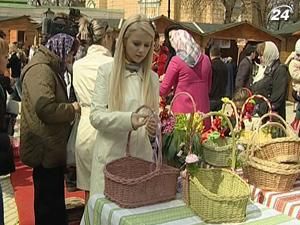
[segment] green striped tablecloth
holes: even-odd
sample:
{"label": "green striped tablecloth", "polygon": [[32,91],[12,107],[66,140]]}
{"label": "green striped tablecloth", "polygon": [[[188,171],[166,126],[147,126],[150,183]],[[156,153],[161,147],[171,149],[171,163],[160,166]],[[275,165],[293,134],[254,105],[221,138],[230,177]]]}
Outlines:
{"label": "green striped tablecloth", "polygon": [[[182,200],[175,200],[163,203],[143,207],[132,209],[126,209],[118,207],[116,204],[108,200],[102,195],[93,195],[90,199],[86,208],[80,225],[153,225],[157,224],[166,225],[206,225],[207,223],[203,222],[199,217],[194,214],[192,210],[187,207]],[[300,225],[300,221],[279,213],[273,209],[269,209],[258,203],[248,204],[246,222],[239,224],[256,225]]]}

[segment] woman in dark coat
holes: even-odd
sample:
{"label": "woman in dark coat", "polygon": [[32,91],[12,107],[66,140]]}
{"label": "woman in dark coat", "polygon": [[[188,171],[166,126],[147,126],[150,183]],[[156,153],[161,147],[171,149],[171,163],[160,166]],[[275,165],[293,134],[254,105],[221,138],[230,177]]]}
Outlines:
{"label": "woman in dark coat", "polygon": [[[267,42],[262,43],[257,46],[257,51],[260,57],[261,65],[260,63],[258,71],[253,80],[253,84],[251,85],[251,89],[254,94],[260,94],[266,97],[270,102],[272,107],[272,111],[277,112],[281,117],[286,118],[286,97],[288,84],[288,80],[289,74],[287,66],[280,63],[279,57],[279,53],[278,49],[274,43],[269,41],[265,41]],[[260,116],[268,112],[268,108],[266,102],[258,102],[258,106],[256,110]]]}

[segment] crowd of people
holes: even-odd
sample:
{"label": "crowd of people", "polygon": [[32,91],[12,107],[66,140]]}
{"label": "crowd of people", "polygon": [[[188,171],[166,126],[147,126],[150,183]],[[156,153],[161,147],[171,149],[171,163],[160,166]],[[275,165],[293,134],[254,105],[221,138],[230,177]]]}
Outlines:
{"label": "crowd of people", "polygon": [[[13,131],[14,122],[17,115],[7,112],[7,96],[15,95],[21,102],[20,147],[20,156],[23,163],[33,168],[35,225],[67,225],[67,219],[64,195],[64,187],[65,179],[69,191],[84,190],[87,202],[89,196],[104,191],[104,178],[103,169],[106,163],[124,156],[127,143],[127,135],[131,131],[130,150],[132,155],[149,161],[153,161],[153,148],[159,125],[159,106],[161,100],[169,102],[172,96],[185,91],[192,96],[194,104],[188,96],[182,95],[175,99],[172,109],[176,113],[190,113],[196,110],[204,113],[221,110],[222,105],[221,98],[227,96],[242,104],[250,92],[263,95],[270,101],[273,111],[286,118],[285,110],[289,76],[292,77],[295,101],[300,101],[300,40],[297,41],[295,48],[285,64],[280,62],[278,48],[271,40],[245,47],[245,56],[236,67],[230,66],[233,60],[227,55],[223,55],[219,46],[209,46],[209,56],[203,50],[188,31],[180,26],[171,26],[165,31],[164,42],[153,25],[144,15],[134,15],[125,21],[117,37],[105,20],[81,18],[77,36],[62,32],[48,35],[47,39],[42,43],[31,57],[21,56],[21,52],[14,44],[8,45],[3,35],[0,40],[0,176],[15,171],[10,141]],[[266,103],[257,101],[255,112],[262,116],[268,109]],[[0,206],[0,225],[4,224],[3,219],[3,202],[1,197]],[[143,105],[152,110],[135,111]],[[300,104],[295,118],[300,120]],[[6,75],[9,68],[10,74]]]}

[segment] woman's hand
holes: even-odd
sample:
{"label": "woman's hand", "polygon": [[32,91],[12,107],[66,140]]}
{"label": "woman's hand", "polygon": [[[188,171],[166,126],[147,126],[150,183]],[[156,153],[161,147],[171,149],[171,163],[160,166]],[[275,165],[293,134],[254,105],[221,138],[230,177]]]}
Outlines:
{"label": "woman's hand", "polygon": [[81,114],[81,108],[79,103],[77,102],[73,102],[72,105],[76,113]]}
{"label": "woman's hand", "polygon": [[131,118],[132,128],[135,130],[142,126],[144,126],[147,122],[148,117],[149,119],[149,115],[144,113],[137,113],[134,112],[131,114]]}
{"label": "woman's hand", "polygon": [[158,124],[158,120],[159,121],[157,116],[155,115],[154,115],[150,117],[149,118],[147,121],[146,127],[146,131],[147,131],[149,136],[151,137],[155,137],[156,136],[156,132]]}

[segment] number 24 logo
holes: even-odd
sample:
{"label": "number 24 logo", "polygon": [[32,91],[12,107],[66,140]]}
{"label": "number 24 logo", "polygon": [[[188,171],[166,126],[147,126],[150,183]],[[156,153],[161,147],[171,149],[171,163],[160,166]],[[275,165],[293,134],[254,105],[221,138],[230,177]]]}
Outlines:
{"label": "number 24 logo", "polygon": [[290,17],[290,13],[291,15],[293,12],[293,10],[291,6],[286,5],[282,5],[277,7],[276,7],[272,9],[269,15],[270,21],[276,21],[283,20],[287,21]]}

